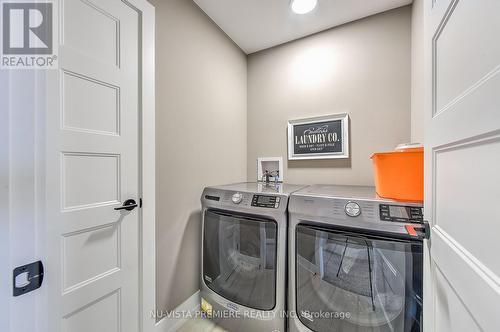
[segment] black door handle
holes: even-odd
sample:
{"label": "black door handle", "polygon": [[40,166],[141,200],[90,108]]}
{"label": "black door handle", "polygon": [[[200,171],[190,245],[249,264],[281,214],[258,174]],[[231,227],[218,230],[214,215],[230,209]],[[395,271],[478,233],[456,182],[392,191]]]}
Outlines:
{"label": "black door handle", "polygon": [[127,199],[123,204],[121,207],[117,207],[113,209],[115,210],[124,210],[131,211],[138,206],[138,205],[134,199]]}

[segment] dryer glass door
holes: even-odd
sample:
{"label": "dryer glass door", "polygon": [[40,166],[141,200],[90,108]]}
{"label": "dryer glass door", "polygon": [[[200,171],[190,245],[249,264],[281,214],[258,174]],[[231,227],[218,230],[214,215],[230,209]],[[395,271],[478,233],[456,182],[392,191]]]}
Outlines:
{"label": "dryer glass door", "polygon": [[302,323],[312,330],[317,332],[340,331],[380,332],[385,331],[412,332],[421,331],[422,315],[422,242],[365,234],[353,233],[298,224],[296,231],[296,301],[297,315]]}
{"label": "dryer glass door", "polygon": [[276,277],[276,253],[277,225],[274,220],[257,218],[242,215],[230,214],[224,212],[207,210],[204,216],[203,255],[203,280],[208,287],[228,300],[252,308],[263,310],[272,310],[275,305]]}

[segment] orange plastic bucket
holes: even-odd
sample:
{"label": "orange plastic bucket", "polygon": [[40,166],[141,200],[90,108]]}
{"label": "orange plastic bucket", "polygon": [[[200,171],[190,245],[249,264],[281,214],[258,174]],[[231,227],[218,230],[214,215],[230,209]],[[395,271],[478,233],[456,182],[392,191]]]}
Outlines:
{"label": "orange plastic bucket", "polygon": [[406,201],[415,201],[422,202],[424,193],[424,166],[423,147],[418,148],[411,148],[393,151],[392,152],[374,153],[371,157],[374,167],[374,174],[376,191],[378,195],[384,198]]}

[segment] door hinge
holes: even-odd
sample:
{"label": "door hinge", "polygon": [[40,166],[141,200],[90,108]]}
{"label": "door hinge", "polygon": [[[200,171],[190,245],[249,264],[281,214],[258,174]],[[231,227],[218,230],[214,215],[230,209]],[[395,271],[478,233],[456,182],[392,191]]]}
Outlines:
{"label": "door hinge", "polygon": [[17,267],[13,270],[13,296],[16,297],[32,291],[41,287],[43,281],[44,273],[44,269],[43,265],[41,261],[37,261],[32,263],[25,265]]}

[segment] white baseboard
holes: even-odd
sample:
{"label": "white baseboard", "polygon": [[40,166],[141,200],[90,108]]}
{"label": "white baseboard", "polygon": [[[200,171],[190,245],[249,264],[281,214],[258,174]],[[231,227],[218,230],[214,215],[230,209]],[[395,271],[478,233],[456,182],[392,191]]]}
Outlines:
{"label": "white baseboard", "polygon": [[[180,328],[189,318],[185,317],[178,317],[180,318],[166,316],[157,323],[155,328],[156,332],[173,332]],[[200,291],[197,291],[181,304],[172,311],[177,312],[191,313],[192,317],[195,317],[196,313],[200,307]]]}

